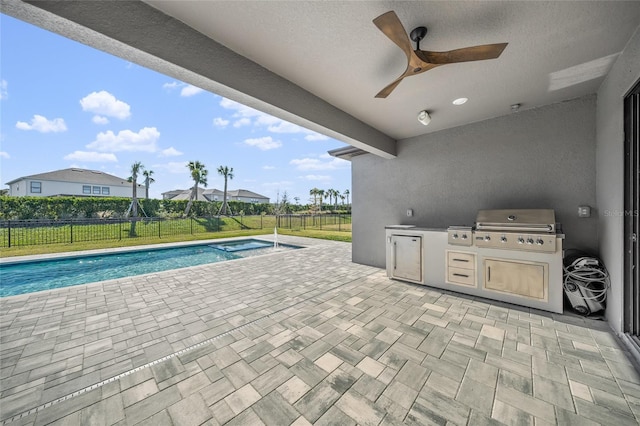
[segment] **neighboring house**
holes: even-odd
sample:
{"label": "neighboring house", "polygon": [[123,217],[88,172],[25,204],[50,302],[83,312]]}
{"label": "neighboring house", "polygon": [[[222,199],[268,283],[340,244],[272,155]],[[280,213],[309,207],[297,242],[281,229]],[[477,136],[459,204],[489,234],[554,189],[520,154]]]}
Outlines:
{"label": "neighboring house", "polygon": [[[270,199],[267,197],[251,191],[242,189],[227,191],[227,201],[237,201],[249,203],[269,203]],[[215,201],[222,201],[224,195],[223,191],[216,189],[206,189],[198,188],[198,200]],[[163,199],[168,200],[189,200],[191,193],[191,189],[185,190],[174,190],[162,193]]]}
{"label": "neighboring house", "polygon": [[[6,183],[9,187],[8,196],[59,196],[132,197],[132,184],[125,179],[99,171],[76,168],[70,168],[21,177]],[[139,191],[144,191],[144,185],[138,184]]]}
{"label": "neighboring house", "polygon": [[[227,190],[227,201],[237,201],[249,203],[269,203],[270,199],[267,197],[251,191],[243,189],[236,190]],[[203,193],[209,200],[214,201],[222,201],[224,196],[223,191],[216,189],[210,189],[212,190],[207,190]]]}
{"label": "neighboring house", "polygon": [[[187,189],[183,190],[174,190],[162,193],[162,198],[165,200],[189,200],[191,196],[191,189]],[[208,201],[205,195],[205,189],[198,187],[198,191],[197,198],[198,201]]]}

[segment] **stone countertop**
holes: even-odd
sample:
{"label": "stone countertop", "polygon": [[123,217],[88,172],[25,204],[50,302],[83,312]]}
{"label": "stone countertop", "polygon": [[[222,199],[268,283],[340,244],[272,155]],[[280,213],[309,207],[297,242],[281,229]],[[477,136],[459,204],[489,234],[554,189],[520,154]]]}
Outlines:
{"label": "stone countertop", "polygon": [[427,227],[415,225],[387,225],[384,229],[400,230],[413,231],[421,231],[442,232],[447,232],[447,228],[443,228]]}

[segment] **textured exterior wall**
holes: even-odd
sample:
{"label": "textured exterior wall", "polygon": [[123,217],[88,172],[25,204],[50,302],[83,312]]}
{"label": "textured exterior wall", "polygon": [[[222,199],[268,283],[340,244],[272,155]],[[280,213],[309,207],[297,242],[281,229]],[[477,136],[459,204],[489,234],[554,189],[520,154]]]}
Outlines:
{"label": "textured exterior wall", "polygon": [[[567,236],[565,246],[597,251],[597,212],[590,218],[577,218],[578,205],[596,206],[595,185],[595,121],[596,99],[592,96],[500,117],[398,142],[398,158],[389,160],[366,154],[352,159],[353,211],[353,258],[355,262],[381,267],[385,265],[384,226],[391,224],[416,224],[428,227],[446,227],[450,225],[473,225],[478,209],[515,208],[553,208],[556,213],[556,220],[561,223]],[[405,211],[412,208],[415,216],[408,218]]]}
{"label": "textured exterior wall", "polygon": [[607,318],[612,328],[620,333],[623,329],[623,308],[624,224],[622,216],[604,213],[622,212],[624,208],[624,113],[624,96],[640,78],[640,26],[612,68],[598,91],[597,110],[597,192],[599,212],[600,254],[611,276],[611,289],[608,294],[607,309]]}

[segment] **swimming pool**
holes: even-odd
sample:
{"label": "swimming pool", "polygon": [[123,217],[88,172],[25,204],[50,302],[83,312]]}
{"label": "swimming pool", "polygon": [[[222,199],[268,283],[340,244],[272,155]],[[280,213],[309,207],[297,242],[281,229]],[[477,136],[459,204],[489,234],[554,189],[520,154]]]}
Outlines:
{"label": "swimming pool", "polygon": [[[73,257],[51,260],[4,264],[0,265],[0,297],[10,296],[119,278],[230,260],[273,252],[273,243],[255,239],[247,239],[219,243],[156,249],[151,248],[143,250],[87,256]],[[288,250],[301,248],[297,246],[279,244],[278,250]]]}

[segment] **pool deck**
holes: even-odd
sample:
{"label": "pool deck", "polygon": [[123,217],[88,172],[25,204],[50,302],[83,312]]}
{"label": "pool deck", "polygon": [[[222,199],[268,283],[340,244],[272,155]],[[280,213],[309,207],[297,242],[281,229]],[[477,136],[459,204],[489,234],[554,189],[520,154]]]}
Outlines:
{"label": "pool deck", "polygon": [[541,312],[387,279],[384,270],[351,263],[351,244],[281,236],[280,241],[309,248],[0,299],[0,420],[1,424],[130,425],[300,425],[501,424],[546,425],[639,424],[640,415],[640,378],[625,350],[606,322]]}

